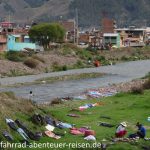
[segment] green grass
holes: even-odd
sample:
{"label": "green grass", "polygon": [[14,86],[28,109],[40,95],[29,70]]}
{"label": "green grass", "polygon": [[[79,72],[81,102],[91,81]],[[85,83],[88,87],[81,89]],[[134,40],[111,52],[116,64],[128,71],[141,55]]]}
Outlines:
{"label": "green grass", "polygon": [[[97,78],[101,77],[105,75],[104,73],[80,73],[82,74],[67,75],[59,76],[51,77],[43,78],[33,81],[35,82],[29,83],[30,82],[24,83],[20,83],[12,85],[2,86],[5,87],[14,87],[27,86],[27,85],[29,86],[33,84],[37,84],[35,85],[43,83],[42,81],[45,81],[45,83],[53,83],[61,81],[65,81],[76,80],[86,79],[93,78]],[[13,73],[17,73],[19,72],[15,72]],[[11,76],[10,74],[7,76]],[[19,74],[22,75],[24,74]]]}
{"label": "green grass", "polygon": [[14,69],[10,70],[10,71],[6,73],[4,73],[0,74],[4,77],[7,77],[5,76],[10,77],[15,77],[20,76],[31,75],[31,73],[24,72],[17,69]]}
{"label": "green grass", "polygon": [[96,78],[101,77],[105,74],[99,73],[80,73],[82,74],[67,75],[56,77],[58,76],[54,77],[51,77],[43,78],[39,80],[34,81],[38,83],[40,82],[41,84],[41,81],[46,81],[46,83],[51,83],[61,81],[76,80],[84,79],[91,78]]}
{"label": "green grass", "polygon": [[[135,124],[139,121],[140,122],[147,128],[147,137],[150,137],[150,122],[147,121],[147,118],[150,114],[149,112],[150,108],[150,91],[145,91],[143,95],[138,95],[127,93],[122,93],[118,94],[115,96],[101,99],[97,99],[82,101],[76,101],[66,102],[62,104],[53,106],[48,106],[36,109],[37,110],[32,113],[37,112],[50,115],[62,121],[74,124],[76,124],[76,127],[86,126],[90,126],[91,128],[92,129],[96,131],[96,134],[97,142],[101,142],[101,140],[105,138],[109,140],[112,135],[113,137],[116,129],[115,127],[111,128],[104,127],[98,126],[98,122],[100,121],[107,122],[113,124],[117,126],[120,122],[125,121],[127,122],[128,128],[127,126],[128,133],[134,133],[136,130]],[[67,129],[62,130],[58,129],[55,129],[62,132],[67,131],[67,134],[59,140],[55,140],[50,138],[45,137],[40,140],[41,143],[49,142],[60,143],[67,142],[65,143],[76,142],[84,143],[86,142],[83,138],[82,136],[76,136],[69,134]],[[142,140],[141,140],[137,143],[119,143],[112,145],[107,149],[112,150],[141,150],[141,146],[144,145],[150,145],[148,140],[147,142]],[[103,102],[104,104],[103,106],[99,106],[92,108],[86,110],[82,112],[72,112],[70,113],[75,113],[80,115],[82,117],[78,118],[73,118],[66,116],[70,111],[73,108],[78,108],[78,107],[87,103],[94,103],[96,102]],[[29,120],[29,116],[33,113],[27,114],[29,113],[25,114],[18,112],[13,117],[13,119],[18,118],[24,122],[29,126],[30,126],[32,130],[37,131],[43,130],[44,132],[44,127],[38,127],[37,125],[33,125]],[[21,138],[15,133],[11,130],[9,129],[10,133],[16,136],[16,141],[17,141]],[[102,115],[111,117],[110,121],[99,117]],[[7,129],[8,129],[7,125],[2,127]],[[63,149],[66,150],[67,148]]]}

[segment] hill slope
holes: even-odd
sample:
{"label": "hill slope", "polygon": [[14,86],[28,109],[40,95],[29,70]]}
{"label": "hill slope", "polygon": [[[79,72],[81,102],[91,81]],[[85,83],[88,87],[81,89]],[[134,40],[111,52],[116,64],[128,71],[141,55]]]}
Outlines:
{"label": "hill slope", "polygon": [[105,16],[110,17],[116,19],[117,23],[120,25],[136,24],[141,25],[150,25],[150,8],[150,1],[148,0],[18,0],[0,0],[0,15],[1,19],[9,20],[8,19],[9,13],[12,21],[13,20],[16,22],[30,22],[33,20],[43,21],[54,20],[59,20],[62,15],[64,19],[69,18],[74,18],[75,16],[75,11],[76,7],[78,9],[79,19],[79,24],[82,26],[91,26],[93,25],[98,26],[100,23],[101,18]]}
{"label": "hill slope", "polygon": [[10,14],[10,17],[11,21],[23,23],[25,22],[29,22],[29,23],[34,20],[39,20],[37,19],[41,18],[44,20],[48,20],[54,16],[66,15],[68,13],[69,1],[69,0],[31,0],[0,0],[0,16],[2,20],[8,20]]}
{"label": "hill slope", "polygon": [[79,14],[79,23],[83,25],[89,25],[91,24],[96,25],[100,24],[100,21],[103,16],[114,18],[117,22],[118,24],[123,25],[133,24],[137,23],[140,25],[145,25],[146,22],[150,21],[150,1],[148,0],[74,0],[70,5],[70,13],[73,8],[78,8]]}

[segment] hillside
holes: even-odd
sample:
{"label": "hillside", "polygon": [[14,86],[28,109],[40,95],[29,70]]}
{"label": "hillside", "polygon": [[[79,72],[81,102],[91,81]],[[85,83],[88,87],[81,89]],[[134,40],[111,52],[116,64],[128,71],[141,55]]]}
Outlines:
{"label": "hillside", "polygon": [[85,25],[99,25],[100,23],[101,18],[107,16],[105,17],[110,17],[115,19],[119,25],[125,25],[134,24],[138,23],[138,25],[144,25],[150,21],[150,1],[148,0],[85,0],[74,0],[70,5],[70,10],[72,10],[74,8],[78,8],[79,14],[79,23],[84,26]]}
{"label": "hillside", "polygon": [[99,26],[100,24],[100,20],[105,16],[110,17],[116,19],[117,23],[120,25],[131,25],[136,24],[144,26],[145,25],[150,25],[149,23],[150,19],[150,1],[148,0],[18,0],[0,0],[0,14],[1,20],[8,20],[10,14],[10,17],[11,21],[20,22],[24,23],[25,22],[31,23],[30,22],[34,21],[32,20],[41,21],[60,20],[60,15],[63,19],[70,18],[74,18],[75,16],[75,11],[76,7],[78,9],[79,19],[79,25],[84,27],[87,26]]}
{"label": "hillside", "polygon": [[56,1],[50,0],[18,0],[0,0],[0,16],[2,20],[8,20],[10,14],[10,20],[16,22],[23,23],[25,22],[30,23],[34,20],[38,20],[38,18],[42,18],[44,20],[48,20],[54,16],[66,15],[68,10],[69,4],[69,0],[54,0]]}

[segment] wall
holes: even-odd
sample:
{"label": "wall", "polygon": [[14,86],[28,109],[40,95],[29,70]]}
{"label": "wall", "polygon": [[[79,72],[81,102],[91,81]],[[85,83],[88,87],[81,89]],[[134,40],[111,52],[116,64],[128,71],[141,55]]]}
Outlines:
{"label": "wall", "polygon": [[6,49],[6,47],[7,39],[5,34],[0,34],[0,52],[3,51],[7,50]]}
{"label": "wall", "polygon": [[119,49],[120,45],[120,35],[118,33],[118,36],[114,37],[107,36],[109,37],[104,37],[104,43],[106,44],[111,43],[113,45],[117,46]]}
{"label": "wall", "polygon": [[11,50],[16,51],[20,51],[24,49],[25,48],[36,49],[36,45],[33,43],[27,43],[15,42],[15,37],[11,35],[9,35],[7,41],[7,50],[10,51]]}

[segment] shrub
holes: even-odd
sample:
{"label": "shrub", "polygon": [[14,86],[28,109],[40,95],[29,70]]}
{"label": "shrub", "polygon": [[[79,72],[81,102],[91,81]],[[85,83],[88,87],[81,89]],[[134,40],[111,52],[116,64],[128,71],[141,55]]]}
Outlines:
{"label": "shrub", "polygon": [[0,60],[5,58],[5,53],[4,52],[0,52]]}
{"label": "shrub", "polygon": [[132,93],[135,94],[143,94],[144,92],[144,90],[142,86],[138,87],[133,87],[131,90]]}
{"label": "shrub", "polygon": [[24,63],[25,65],[31,68],[36,68],[37,67],[39,63],[36,59],[31,58],[27,59]]}
{"label": "shrub", "polygon": [[56,71],[67,71],[68,69],[69,68],[65,65],[62,66],[60,65],[56,62],[54,62],[52,66],[52,70],[55,72]]}
{"label": "shrub", "polygon": [[68,69],[66,65],[63,65],[62,67],[62,71],[67,71]]}
{"label": "shrub", "polygon": [[28,55],[22,52],[10,51],[5,54],[5,58],[11,61],[20,62],[24,61],[28,56]]}
{"label": "shrub", "polygon": [[88,60],[88,58],[92,58],[92,53],[91,55],[90,51],[83,49],[84,50],[79,50],[76,52],[76,56],[77,54],[81,59],[85,59]]}
{"label": "shrub", "polygon": [[121,59],[123,61],[128,61],[129,59],[130,58],[126,56],[122,56]]}
{"label": "shrub", "polygon": [[104,56],[98,56],[97,55],[96,60],[101,61],[105,61],[106,60]]}
{"label": "shrub", "polygon": [[63,102],[59,99],[53,99],[55,100],[51,101],[51,105],[63,104],[61,103]]}
{"label": "shrub", "polygon": [[144,85],[143,83],[143,88],[146,89],[150,89],[150,77],[147,81],[145,81]]}
{"label": "shrub", "polygon": [[80,60],[79,60],[75,63],[77,64],[74,64],[72,68],[74,69],[83,68],[84,68],[84,63]]}
{"label": "shrub", "polygon": [[49,71],[48,67],[45,67],[45,73],[49,73]]}
{"label": "shrub", "polygon": [[147,74],[146,74],[144,78],[150,78],[150,72]]}
{"label": "shrub", "polygon": [[32,57],[32,58],[37,60],[43,63],[45,63],[45,62],[44,58],[40,57],[40,56],[35,55],[33,56]]}

